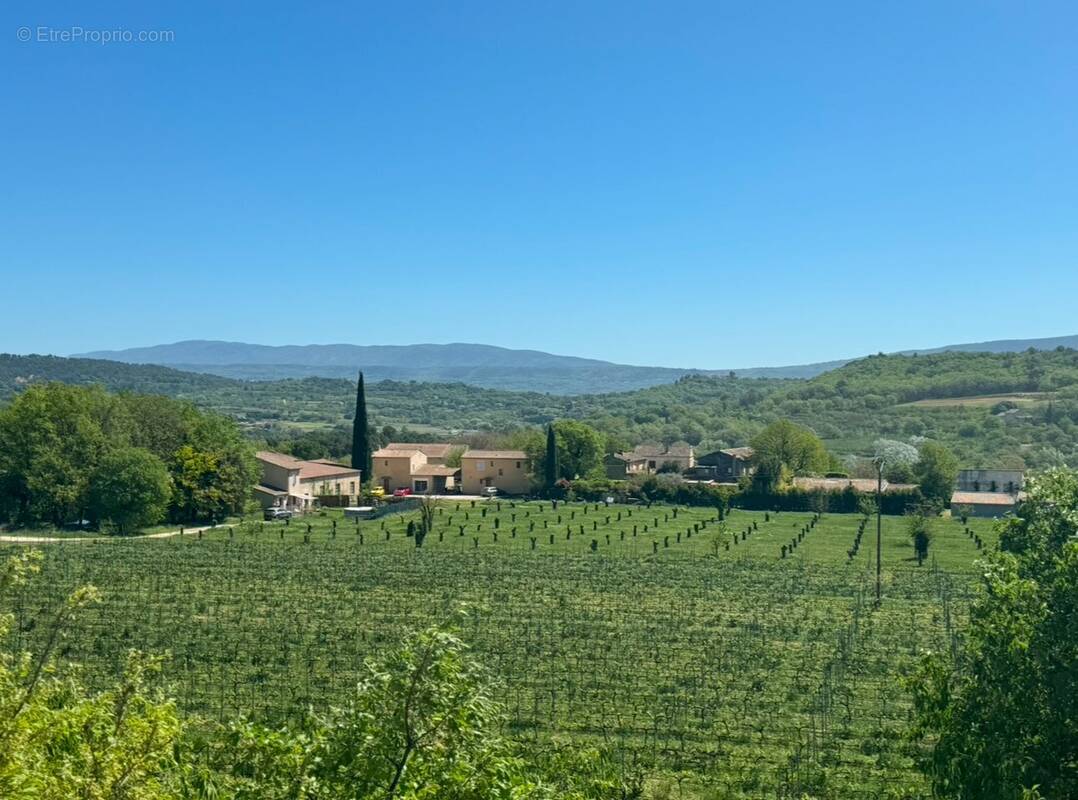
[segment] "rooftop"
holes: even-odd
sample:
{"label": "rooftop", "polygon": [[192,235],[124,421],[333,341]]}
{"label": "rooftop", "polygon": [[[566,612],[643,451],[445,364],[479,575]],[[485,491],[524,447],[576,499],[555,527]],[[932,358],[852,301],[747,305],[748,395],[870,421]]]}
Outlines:
{"label": "rooftop", "polygon": [[1015,505],[1017,499],[1014,495],[1004,492],[975,492],[957,491],[952,494],[951,505],[994,505],[1011,507]]}
{"label": "rooftop", "polygon": [[459,472],[461,468],[458,468],[442,465],[423,464],[412,471],[412,475],[421,477],[434,476],[452,476]]}
{"label": "rooftop", "polygon": [[410,458],[421,452],[417,449],[399,449],[387,447],[378,450],[372,453],[372,458]]}
{"label": "rooftop", "polygon": [[[869,493],[877,491],[877,479],[794,477],[793,482],[794,486],[801,489],[812,491],[845,491],[848,487],[859,492]],[[892,484],[885,480],[882,483],[882,492],[896,492],[916,488],[915,484]]]}
{"label": "rooftop", "polygon": [[637,460],[645,458],[660,458],[665,456],[676,457],[688,457],[694,454],[694,448],[686,443],[675,443],[667,447],[659,444],[645,443],[636,446],[630,451],[618,454],[622,458],[626,460]]}
{"label": "rooftop", "polygon": [[509,459],[524,460],[528,458],[527,454],[523,451],[517,450],[469,450],[462,455],[462,459],[473,459],[480,460],[487,459],[491,460],[498,459]]}
{"label": "rooftop", "polygon": [[719,451],[737,460],[749,460],[753,455],[754,451],[752,447],[746,447],[736,447],[723,449]]}
{"label": "rooftop", "polygon": [[352,475],[357,476],[360,474],[360,470],[337,464],[323,462],[307,461],[300,461],[299,477],[300,481],[338,476],[348,476]]}
{"label": "rooftop", "polygon": [[296,470],[300,469],[301,462],[297,459],[289,455],[268,451],[257,451],[256,458],[260,461],[276,466],[291,470]]}
{"label": "rooftop", "polygon": [[383,450],[395,450],[418,451],[431,458],[445,458],[455,446],[448,443],[406,443],[394,442],[386,445]]}
{"label": "rooftop", "polygon": [[257,459],[263,462],[292,471],[298,471],[300,480],[307,480],[342,475],[359,475],[360,471],[328,460],[306,461],[297,459],[290,455],[267,451],[260,451],[255,454]]}

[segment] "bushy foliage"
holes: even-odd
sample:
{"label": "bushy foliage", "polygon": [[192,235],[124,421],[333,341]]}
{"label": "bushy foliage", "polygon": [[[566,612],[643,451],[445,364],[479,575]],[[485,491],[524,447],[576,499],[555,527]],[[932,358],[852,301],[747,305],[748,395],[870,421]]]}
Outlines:
{"label": "bushy foliage", "polygon": [[[381,445],[375,434],[388,426],[416,425],[422,430],[388,438],[422,442],[424,436],[502,436],[524,427],[541,427],[558,418],[586,421],[622,449],[638,443],[687,441],[703,451],[746,444],[769,423],[784,418],[814,430],[835,454],[869,455],[877,438],[912,444],[915,437],[931,438],[950,448],[964,465],[1009,468],[1044,468],[1064,463],[1078,463],[1078,351],[1063,349],[1049,352],[1005,353],[947,353],[912,356],[872,356],[808,380],[722,377],[690,374],[674,383],[621,393],[572,396],[482,388],[461,384],[383,380],[367,386],[373,448]],[[112,362],[28,357],[0,357],[0,398],[17,393],[43,376],[76,383],[99,382],[111,388],[166,393],[233,416],[283,450],[295,438],[298,456],[340,458],[348,454],[350,425],[355,406],[355,386],[350,380],[319,378],[250,382]],[[965,405],[919,406],[910,402],[988,394],[1028,392],[1053,393],[1016,403],[1007,398]],[[337,426],[345,433],[296,432],[295,423]]]}
{"label": "bushy foliage", "polygon": [[955,484],[959,468],[957,459],[947,448],[936,442],[929,441],[922,444],[919,451],[919,458],[913,468],[914,475],[926,500],[938,509],[942,509],[949,503]]}
{"label": "bushy foliage", "polygon": [[[124,678],[114,690],[95,694],[88,693],[71,672],[59,672],[54,656],[61,635],[78,611],[98,598],[95,588],[85,587],[73,593],[54,616],[43,652],[0,655],[0,796],[14,800],[66,800],[73,797],[148,800],[175,796],[165,788],[174,776],[173,746],[177,743],[182,726],[174,705],[149,686],[161,663],[133,652],[129,656]],[[0,601],[8,609],[11,593],[37,571],[38,554],[25,553],[10,557],[0,572]],[[0,639],[7,635],[14,618],[9,611],[0,616]]]}
{"label": "bushy foliage", "polygon": [[765,487],[774,488],[780,487],[788,476],[817,474],[826,470],[830,462],[828,454],[822,442],[815,433],[788,420],[783,419],[772,422],[751,440],[756,481]]}
{"label": "bushy foliage", "polygon": [[120,447],[106,453],[91,476],[89,486],[89,507],[92,520],[111,524],[121,535],[158,522],[165,517],[172,495],[172,481],[165,464],[151,452],[135,447]]}
{"label": "bushy foliage", "polygon": [[[792,487],[784,487],[775,491],[763,490],[755,486],[736,487],[684,481],[672,476],[656,475],[621,481],[603,479],[567,482],[566,487],[575,499],[599,503],[612,496],[616,502],[624,502],[628,499],[679,504],[700,507],[732,507],[762,511],[818,511],[822,505],[831,513],[860,513],[867,498],[875,514],[874,497],[849,489],[840,492],[809,490]],[[919,490],[886,491],[882,497],[883,514],[902,515],[920,507],[924,502]]]}
{"label": "bushy foliage", "polygon": [[45,523],[61,525],[77,520],[108,521],[125,531],[169,518],[175,521],[218,518],[243,507],[257,475],[251,449],[233,421],[218,415],[200,412],[187,403],[160,397],[107,393],[103,389],[51,383],[31,386],[0,411],[0,520],[22,525]]}
{"label": "bushy foliage", "polygon": [[[500,736],[504,712],[489,696],[490,677],[472,657],[451,624],[407,636],[398,650],[366,665],[366,673],[345,705],[314,712],[300,728],[269,728],[240,719],[221,725],[182,717],[159,683],[161,661],[131,651],[123,678],[114,689],[95,693],[84,688],[71,667],[55,660],[56,643],[79,610],[98,599],[97,590],[89,586],[75,591],[55,616],[43,652],[0,655],[0,796],[16,800],[277,800],[424,800],[435,797],[462,800],[611,800],[639,796],[598,751],[575,748],[571,755],[557,751],[534,758]],[[11,557],[0,572],[0,601],[7,605],[14,590],[33,576],[39,560],[35,553]],[[0,614],[0,639],[8,633],[14,616]]]}
{"label": "bushy foliage", "polygon": [[925,737],[932,746],[923,765],[939,796],[961,800],[1012,800],[1036,794],[1050,798],[1078,797],[1078,539],[1078,473],[1058,469],[1031,480],[1016,516],[1001,523],[1000,551],[986,561],[980,593],[972,607],[965,647],[954,661],[942,655],[927,656],[912,683],[917,712],[916,738]]}

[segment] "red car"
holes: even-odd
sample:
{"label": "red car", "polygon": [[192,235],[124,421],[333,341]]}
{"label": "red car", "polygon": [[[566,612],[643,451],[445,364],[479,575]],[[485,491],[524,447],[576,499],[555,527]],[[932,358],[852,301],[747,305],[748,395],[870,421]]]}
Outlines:
{"label": "red car", "polygon": [[411,488],[397,488],[393,493],[393,497],[405,497],[411,495],[413,492]]}

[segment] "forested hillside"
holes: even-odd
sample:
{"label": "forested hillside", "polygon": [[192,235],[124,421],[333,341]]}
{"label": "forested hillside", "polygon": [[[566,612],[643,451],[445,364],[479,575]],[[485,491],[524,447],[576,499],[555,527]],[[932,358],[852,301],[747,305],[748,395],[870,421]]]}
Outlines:
{"label": "forested hillside", "polygon": [[192,373],[155,365],[136,365],[104,360],[83,358],[65,358],[48,355],[16,355],[0,353],[0,401],[5,401],[33,382],[56,381],[76,385],[100,384],[114,391],[130,391],[179,397],[192,397],[236,382],[212,375]]}
{"label": "forested hillside", "polygon": [[[385,381],[367,384],[372,426],[408,427],[433,436],[457,436],[473,432],[502,433],[564,417],[585,420],[608,435],[612,442],[625,446],[647,441],[671,442],[685,440],[701,449],[743,444],[768,422],[785,417],[815,430],[836,454],[867,453],[876,437],[938,439],[951,447],[965,464],[1041,467],[1062,462],[1078,464],[1078,350],[1063,349],[1020,353],[953,353],[865,358],[807,381],[690,375],[670,384],[630,392],[569,396],[487,389],[462,384]],[[314,378],[259,382],[235,380],[162,368],[82,359],[0,356],[0,395],[9,396],[34,379],[103,384],[110,389],[160,393],[192,400],[202,407],[222,411],[242,421],[255,436],[289,437],[300,431],[349,425],[355,390],[351,380]]]}

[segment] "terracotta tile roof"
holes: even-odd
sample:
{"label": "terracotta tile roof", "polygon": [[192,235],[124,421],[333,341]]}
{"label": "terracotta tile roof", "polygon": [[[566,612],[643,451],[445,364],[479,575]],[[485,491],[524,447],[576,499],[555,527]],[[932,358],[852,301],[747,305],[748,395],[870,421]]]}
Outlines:
{"label": "terracotta tile roof", "polygon": [[642,458],[657,457],[662,455],[666,452],[662,446],[654,444],[642,444],[636,446],[633,450],[623,454],[633,458]]}
{"label": "terracotta tile roof", "polygon": [[300,463],[299,477],[301,481],[339,476],[359,476],[361,471],[340,465],[334,465],[318,462],[305,461]]}
{"label": "terracotta tile roof", "polygon": [[487,459],[491,460],[500,459],[504,459],[527,460],[527,453],[517,450],[469,450],[462,455],[462,459],[474,459],[478,460]]}
{"label": "terracotta tile roof", "polygon": [[402,443],[394,442],[386,445],[383,450],[407,450],[418,451],[430,458],[445,458],[454,447],[454,445],[447,443]]}
{"label": "terracotta tile roof", "polygon": [[421,451],[418,450],[398,449],[383,448],[372,453],[372,458],[410,458]]}
{"label": "terracotta tile roof", "polygon": [[750,460],[753,455],[754,451],[752,447],[737,447],[733,448],[726,448],[719,451],[737,460]]}
{"label": "terracotta tile roof", "polygon": [[412,475],[421,477],[432,476],[455,476],[461,469],[443,465],[438,465],[424,464],[412,471]]}
{"label": "terracotta tile roof", "polygon": [[978,492],[956,491],[951,498],[951,505],[994,505],[1011,507],[1015,505],[1017,498],[1009,493],[997,492]]}
{"label": "terracotta tile roof", "polygon": [[266,463],[293,471],[298,471],[300,480],[306,480],[336,476],[359,475],[361,471],[326,460],[312,461],[303,461],[288,455],[269,451],[259,451],[256,455],[257,459]]}
{"label": "terracotta tile roof", "polygon": [[680,443],[674,443],[668,447],[663,455],[681,457],[688,457],[694,455],[694,448],[687,443],[682,442]]}
{"label": "terracotta tile roof", "polygon": [[292,470],[296,470],[300,469],[301,462],[293,457],[288,455],[269,451],[257,451],[256,458],[261,461],[280,467]]}
{"label": "terracotta tile roof", "polygon": [[686,458],[694,455],[694,448],[686,443],[675,443],[667,447],[654,444],[642,444],[637,446],[632,450],[618,455],[628,460],[653,459],[659,459],[666,457]]}
{"label": "terracotta tile roof", "polygon": [[255,487],[255,491],[262,492],[262,493],[277,497],[283,496],[287,496],[287,492],[270,487],[263,484],[260,484]]}
{"label": "terracotta tile roof", "polygon": [[[793,483],[795,487],[811,491],[843,491],[850,487],[859,492],[872,493],[877,490],[877,479],[871,479],[827,478],[795,477]],[[912,484],[891,484],[885,479],[882,484],[883,493],[893,492],[917,488]]]}

